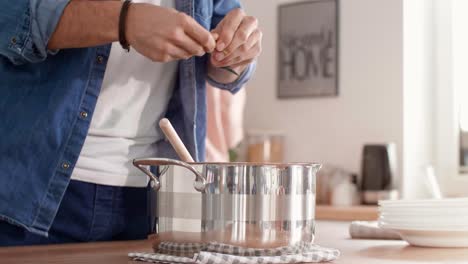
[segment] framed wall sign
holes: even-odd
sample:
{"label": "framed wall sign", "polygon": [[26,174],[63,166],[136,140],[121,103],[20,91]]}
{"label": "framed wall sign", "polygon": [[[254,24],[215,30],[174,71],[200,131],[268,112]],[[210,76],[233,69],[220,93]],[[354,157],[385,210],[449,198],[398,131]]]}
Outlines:
{"label": "framed wall sign", "polygon": [[310,1],[280,5],[278,11],[278,98],[286,98],[332,96],[338,96],[338,0],[310,0]]}

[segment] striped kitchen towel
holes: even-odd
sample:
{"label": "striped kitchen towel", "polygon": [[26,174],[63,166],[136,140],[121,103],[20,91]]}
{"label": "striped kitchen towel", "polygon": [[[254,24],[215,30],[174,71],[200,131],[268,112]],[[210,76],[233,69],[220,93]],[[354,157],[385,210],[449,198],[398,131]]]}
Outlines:
{"label": "striped kitchen towel", "polygon": [[354,239],[371,239],[394,240],[400,240],[401,238],[399,234],[390,230],[384,229],[378,226],[378,221],[353,221],[350,225],[349,230],[350,236]]}
{"label": "striped kitchen towel", "polygon": [[162,242],[156,247],[158,248],[153,248],[155,253],[156,253],[173,256],[183,257],[187,257],[191,258],[196,254],[202,251],[206,251],[208,246],[206,245],[208,244],[196,243],[182,243],[166,242]]}
{"label": "striped kitchen towel", "polygon": [[339,250],[321,247],[311,243],[303,243],[289,247],[283,247],[272,249],[261,249],[247,248],[217,243],[202,244],[186,243],[182,243],[178,249],[178,244],[172,243],[163,243],[158,247],[166,249],[169,248],[171,252],[175,252],[179,249],[179,253],[182,251],[186,253],[198,247],[203,249],[194,254],[192,258],[186,256],[184,257],[158,253],[130,253],[128,256],[134,260],[157,263],[180,263],[203,264],[235,264],[239,263],[254,264],[260,263],[265,264],[285,263],[322,262],[329,262],[338,258],[340,254]]}

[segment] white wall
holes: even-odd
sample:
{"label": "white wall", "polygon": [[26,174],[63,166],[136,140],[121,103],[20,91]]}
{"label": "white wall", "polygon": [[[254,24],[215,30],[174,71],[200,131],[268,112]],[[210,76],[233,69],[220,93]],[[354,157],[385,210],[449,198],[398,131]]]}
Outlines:
{"label": "white wall", "polygon": [[402,166],[403,123],[403,31],[403,0],[340,0],[340,61],[339,98],[317,98],[278,100],[276,96],[277,79],[276,74],[277,4],[291,1],[268,0],[270,1],[243,0],[246,12],[258,18],[264,32],[264,49],[259,61],[256,75],[248,87],[248,99],[246,113],[246,129],[273,129],[286,131],[286,157],[287,161],[314,161],[339,165],[354,172],[359,172],[362,146],[366,143],[395,142],[398,148],[400,173]]}

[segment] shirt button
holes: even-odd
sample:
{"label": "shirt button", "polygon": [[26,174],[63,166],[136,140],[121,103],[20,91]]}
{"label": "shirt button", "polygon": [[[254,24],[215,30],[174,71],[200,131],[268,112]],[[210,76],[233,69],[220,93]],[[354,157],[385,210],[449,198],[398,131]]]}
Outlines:
{"label": "shirt button", "polygon": [[104,60],[103,56],[99,55],[98,57],[97,55],[96,61],[97,59],[97,63],[101,64],[105,61]]}
{"label": "shirt button", "polygon": [[80,111],[80,116],[84,119],[86,119],[88,117],[88,113],[84,111],[82,111],[81,113]]}
{"label": "shirt button", "polygon": [[63,163],[62,164],[62,168],[66,170],[70,168],[70,164],[66,162],[65,162]]}
{"label": "shirt button", "polygon": [[17,38],[16,37],[12,37],[11,39],[11,43],[14,44],[18,43],[17,42]]}

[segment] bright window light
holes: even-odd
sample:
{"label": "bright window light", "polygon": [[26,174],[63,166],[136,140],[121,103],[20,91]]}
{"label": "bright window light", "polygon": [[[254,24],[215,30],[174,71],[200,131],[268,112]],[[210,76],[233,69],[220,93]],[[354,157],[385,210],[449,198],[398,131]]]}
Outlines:
{"label": "bright window light", "polygon": [[453,0],[452,11],[452,18],[453,58],[453,83],[456,93],[456,98],[458,105],[460,127],[463,132],[468,132],[468,33],[467,29],[468,21],[468,0]]}

